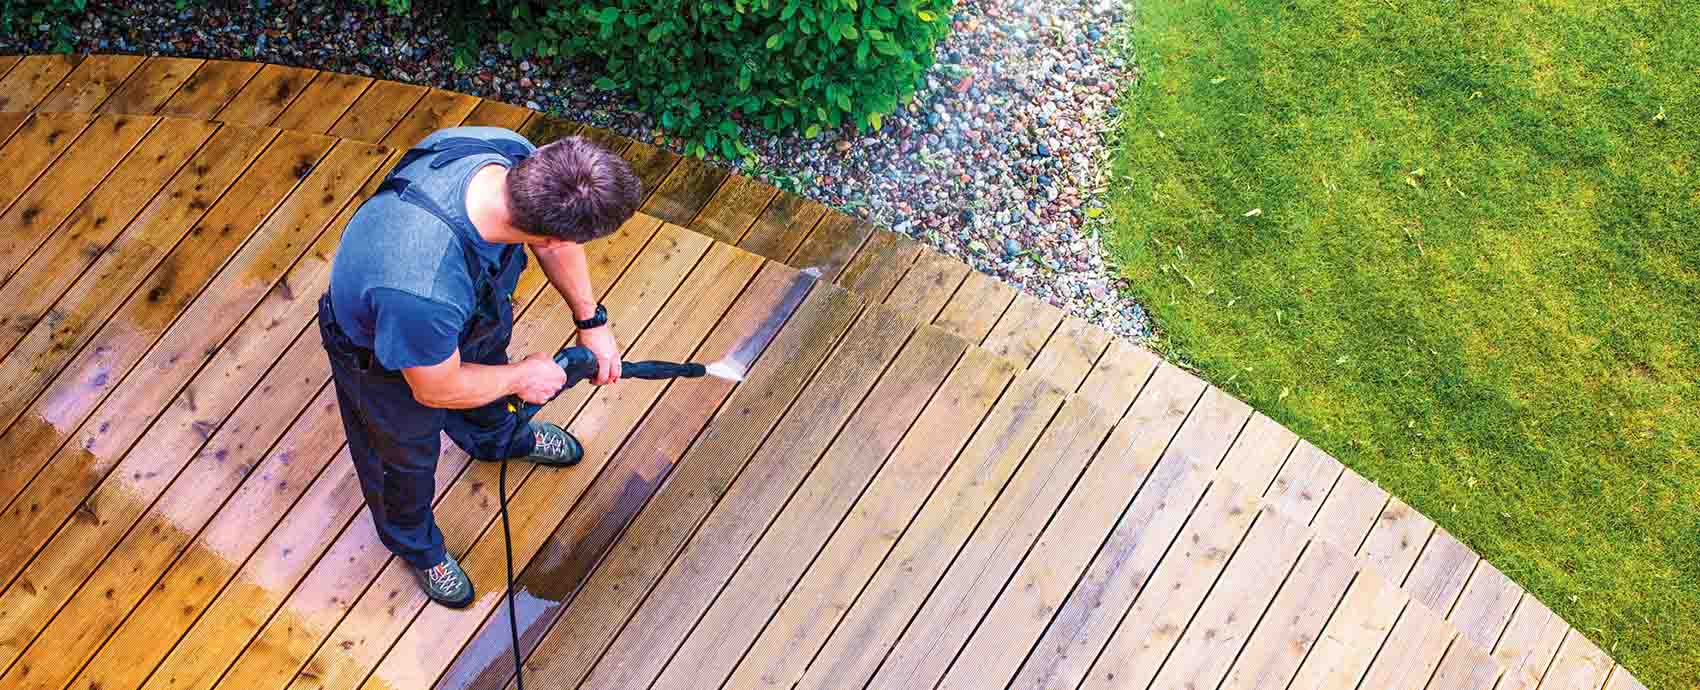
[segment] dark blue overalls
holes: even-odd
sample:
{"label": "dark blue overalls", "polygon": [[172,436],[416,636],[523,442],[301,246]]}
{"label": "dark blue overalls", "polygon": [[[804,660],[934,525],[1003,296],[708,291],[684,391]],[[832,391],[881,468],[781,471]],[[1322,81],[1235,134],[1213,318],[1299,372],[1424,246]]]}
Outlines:
{"label": "dark blue overalls", "polygon": [[[369,349],[354,344],[336,323],[328,293],[320,299],[318,316],[323,342],[329,357],[348,446],[381,542],[415,568],[430,568],[445,559],[444,541],[431,512],[442,431],[476,460],[495,460],[528,456],[535,440],[526,421],[508,410],[504,399],[467,410],[447,410],[420,405],[400,372],[384,368]],[[523,245],[510,245],[504,250],[499,267],[485,271],[463,238],[461,244],[478,303],[461,332],[459,350],[462,361],[488,365],[508,364],[506,349],[513,331],[512,293],[527,262]],[[424,155],[438,154],[429,165],[434,170],[467,155],[498,153],[514,166],[528,154],[515,141],[462,138],[442,139],[428,148],[413,148],[401,158],[374,195],[392,193],[448,223],[466,238],[477,232],[470,224],[409,187],[409,180],[397,173]]]}

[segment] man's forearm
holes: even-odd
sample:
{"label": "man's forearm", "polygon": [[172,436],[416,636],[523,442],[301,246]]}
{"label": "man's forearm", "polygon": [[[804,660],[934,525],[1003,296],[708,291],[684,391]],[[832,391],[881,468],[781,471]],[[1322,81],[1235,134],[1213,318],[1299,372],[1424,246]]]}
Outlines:
{"label": "man's forearm", "polygon": [[577,319],[584,320],[594,316],[597,302],[589,276],[588,262],[582,244],[568,243],[551,248],[534,250],[534,254],[552,286],[560,293]]}
{"label": "man's forearm", "polygon": [[421,403],[433,408],[450,409],[470,409],[479,407],[513,394],[518,390],[519,373],[516,365],[486,365],[463,362],[448,384],[423,396],[417,396]]}

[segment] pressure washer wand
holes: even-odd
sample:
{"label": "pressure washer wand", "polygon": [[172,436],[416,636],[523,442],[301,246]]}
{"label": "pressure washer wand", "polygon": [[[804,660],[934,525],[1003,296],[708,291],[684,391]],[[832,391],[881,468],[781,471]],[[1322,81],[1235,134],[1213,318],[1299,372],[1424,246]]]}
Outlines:
{"label": "pressure washer wand", "polygon": [[[640,361],[636,362],[622,362],[621,378],[652,380],[663,380],[677,378],[697,378],[706,375],[705,365],[695,363],[680,363],[661,361]],[[566,373],[566,383],[550,400],[577,384],[595,377],[600,368],[595,356],[587,347],[575,346],[560,350],[553,359]],[[508,404],[509,410],[529,421],[544,405],[525,403],[516,396],[510,396]]]}

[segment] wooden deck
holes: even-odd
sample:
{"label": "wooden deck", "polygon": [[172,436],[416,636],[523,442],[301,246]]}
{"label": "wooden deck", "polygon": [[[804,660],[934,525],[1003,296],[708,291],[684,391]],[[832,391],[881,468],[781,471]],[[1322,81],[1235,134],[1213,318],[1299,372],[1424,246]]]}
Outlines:
{"label": "wooden deck", "polygon": [[[1024,688],[1459,688],[1625,690],[1642,686],[1595,645],[1442,529],[1277,424],[1178,368],[907,239],[696,160],[495,102],[403,84],[277,66],[167,58],[0,57],[0,440],[0,687],[17,690],[499,688],[512,686],[495,468],[444,444],[435,514],[481,594],[464,612],[427,605],[408,572],[378,544],[348,460],[313,316],[343,224],[403,148],[434,129],[466,123],[513,127],[540,141],[582,132],[623,153],[650,189],[643,212],[612,238],[589,245],[595,277],[629,357],[712,360],[739,347],[761,352],[742,384],[712,379],[575,388],[542,413],[587,439],[587,459],[570,471],[517,466],[509,485],[529,686],[536,688]],[[511,352],[550,351],[572,338],[570,314],[534,269],[514,296],[521,314]]]}

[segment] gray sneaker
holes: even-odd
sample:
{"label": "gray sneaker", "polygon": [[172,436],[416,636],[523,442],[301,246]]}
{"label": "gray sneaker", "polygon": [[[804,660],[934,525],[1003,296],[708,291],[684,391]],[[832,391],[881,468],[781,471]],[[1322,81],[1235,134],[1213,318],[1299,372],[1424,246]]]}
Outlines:
{"label": "gray sneaker", "polygon": [[473,584],[452,556],[445,556],[445,560],[433,567],[415,571],[420,581],[422,587],[431,599],[450,608],[461,609],[471,604],[474,598]]}
{"label": "gray sneaker", "polygon": [[554,424],[545,422],[531,424],[535,439],[534,449],[526,459],[535,463],[548,466],[565,467],[576,465],[583,458],[583,447],[573,435]]}

